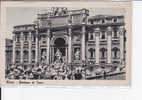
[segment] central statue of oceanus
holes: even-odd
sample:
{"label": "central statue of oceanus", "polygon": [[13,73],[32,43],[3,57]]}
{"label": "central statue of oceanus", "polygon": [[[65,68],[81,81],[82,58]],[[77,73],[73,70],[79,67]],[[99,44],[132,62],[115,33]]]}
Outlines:
{"label": "central statue of oceanus", "polygon": [[57,51],[55,55],[55,59],[56,57],[55,62],[57,63],[61,63],[63,61],[62,57],[62,53],[61,52],[58,48]]}

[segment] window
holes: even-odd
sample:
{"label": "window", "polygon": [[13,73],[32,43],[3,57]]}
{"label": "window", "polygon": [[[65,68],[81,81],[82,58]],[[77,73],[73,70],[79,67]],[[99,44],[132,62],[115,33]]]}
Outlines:
{"label": "window", "polygon": [[44,41],[42,41],[43,44],[47,44],[46,43],[45,39]]}
{"label": "window", "polygon": [[104,18],[102,21],[102,24],[106,23],[105,22]]}
{"label": "window", "polygon": [[90,34],[90,40],[93,40],[93,34]]}
{"label": "window", "polygon": [[113,18],[115,19],[112,21],[117,22],[117,18]]}
{"label": "window", "polygon": [[19,42],[20,42],[20,35],[17,35],[16,37],[16,41]]}
{"label": "window", "polygon": [[103,32],[101,36],[101,39],[105,39],[105,33]]}
{"label": "window", "polygon": [[106,54],[106,49],[105,48],[101,48],[100,50],[101,56],[101,58],[105,58],[106,56],[105,52]]}
{"label": "window", "polygon": [[32,34],[32,41],[35,42],[36,38],[35,34]]}
{"label": "window", "polygon": [[118,37],[117,30],[114,30],[114,38],[117,38]]}
{"label": "window", "polygon": [[28,61],[28,51],[25,50],[23,53],[23,57],[24,61]]}
{"label": "window", "polygon": [[89,49],[90,54],[90,58],[94,58],[95,50],[92,48]]}
{"label": "window", "polygon": [[25,41],[24,39],[25,42],[28,41],[28,35],[26,33],[24,36]]}
{"label": "window", "polygon": [[20,51],[17,51],[15,52],[16,54],[15,58],[20,60]]}
{"label": "window", "polygon": [[35,59],[35,50],[32,50],[32,59]]}
{"label": "window", "polygon": [[114,58],[117,58],[117,51],[115,49],[114,54]]}
{"label": "window", "polygon": [[113,50],[113,57],[114,59],[119,58],[120,54],[120,50],[116,47],[114,47]]}
{"label": "window", "polygon": [[20,62],[20,51],[16,50],[15,53],[15,62],[18,63]]}
{"label": "window", "polygon": [[89,40],[94,40],[94,34],[93,33],[89,33]]}

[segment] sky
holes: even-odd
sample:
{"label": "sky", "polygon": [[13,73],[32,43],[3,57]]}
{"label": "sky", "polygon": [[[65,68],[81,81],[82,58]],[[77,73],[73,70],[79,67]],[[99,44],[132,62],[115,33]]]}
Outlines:
{"label": "sky", "polygon": [[[6,34],[6,38],[10,38],[11,40],[12,36],[13,27],[17,25],[30,24],[32,24],[36,18],[37,16],[38,10],[41,9],[51,9],[49,8],[39,8],[35,7],[37,8],[25,7],[26,8],[22,7],[24,8],[21,7],[17,9],[17,7],[8,7],[10,8],[6,8],[6,28],[7,26]],[[102,15],[124,15],[125,11],[123,8],[118,8],[120,9],[116,8],[111,9],[109,8],[87,8],[89,11],[89,16]],[[81,8],[68,8],[69,10],[72,9],[83,9]]]}

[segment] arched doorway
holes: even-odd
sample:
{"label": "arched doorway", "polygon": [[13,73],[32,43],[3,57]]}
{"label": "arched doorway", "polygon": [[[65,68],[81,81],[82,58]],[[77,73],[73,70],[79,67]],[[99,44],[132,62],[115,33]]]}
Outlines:
{"label": "arched doorway", "polygon": [[60,53],[62,58],[61,60],[63,61],[61,62],[65,61],[67,55],[66,54],[66,48],[67,50],[66,46],[66,42],[63,38],[59,37],[60,38],[56,38],[54,42],[54,62],[57,58],[57,54]]}

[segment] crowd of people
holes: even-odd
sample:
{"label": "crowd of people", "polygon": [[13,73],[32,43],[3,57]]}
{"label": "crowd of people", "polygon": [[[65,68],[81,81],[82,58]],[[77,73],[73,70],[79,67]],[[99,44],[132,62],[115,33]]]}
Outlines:
{"label": "crowd of people", "polygon": [[111,72],[113,70],[111,69],[105,69],[101,68],[95,69],[95,70],[91,68],[87,69],[85,67],[81,66],[77,67],[79,66],[72,66],[72,67],[64,63],[55,63],[53,64],[48,65],[44,64],[28,65],[12,65],[7,67],[6,72],[6,78],[9,79],[18,79],[16,80],[22,79],[39,80],[43,79],[52,80],[83,80],[88,78],[86,77],[93,77],[97,75],[103,75]]}
{"label": "crowd of people", "polygon": [[66,80],[81,79],[85,78],[85,70],[83,68],[71,69],[71,67],[67,66],[68,65],[63,63],[60,63],[56,64],[52,64],[48,65],[44,64],[30,65],[12,65],[7,67],[6,72],[6,78],[9,79],[40,79],[57,80]]}

